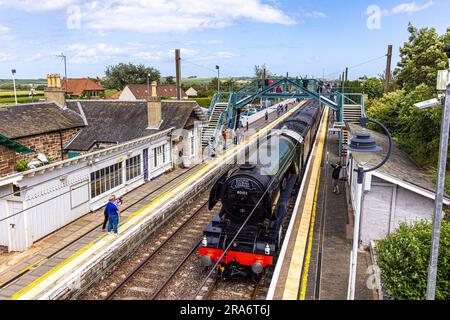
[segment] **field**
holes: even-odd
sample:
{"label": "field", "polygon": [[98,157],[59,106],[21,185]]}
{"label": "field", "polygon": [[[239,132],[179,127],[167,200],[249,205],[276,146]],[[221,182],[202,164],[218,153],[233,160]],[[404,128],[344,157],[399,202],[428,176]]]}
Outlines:
{"label": "field", "polygon": [[[15,103],[14,94],[15,93],[11,90],[0,90],[0,105],[13,104]],[[27,90],[17,90],[17,97],[18,103],[31,103],[32,101],[31,96],[29,96],[29,91]],[[43,91],[35,91],[34,100],[36,102],[43,98]]]}
{"label": "field", "polygon": [[[6,90],[0,90],[0,98],[6,98],[10,97],[14,98],[14,91]],[[29,95],[29,91],[25,90],[17,90],[17,97],[28,97]],[[43,95],[44,93],[43,91],[39,91],[35,90],[35,96],[38,95]]]}

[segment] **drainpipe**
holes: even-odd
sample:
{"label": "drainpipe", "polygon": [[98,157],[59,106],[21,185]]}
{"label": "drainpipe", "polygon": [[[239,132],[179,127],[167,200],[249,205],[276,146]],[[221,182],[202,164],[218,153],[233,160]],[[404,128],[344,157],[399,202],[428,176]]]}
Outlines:
{"label": "drainpipe", "polygon": [[61,160],[64,160],[63,143],[62,138],[63,140],[62,136],[62,132],[60,129],[59,133],[60,139],[60,148],[61,156]]}

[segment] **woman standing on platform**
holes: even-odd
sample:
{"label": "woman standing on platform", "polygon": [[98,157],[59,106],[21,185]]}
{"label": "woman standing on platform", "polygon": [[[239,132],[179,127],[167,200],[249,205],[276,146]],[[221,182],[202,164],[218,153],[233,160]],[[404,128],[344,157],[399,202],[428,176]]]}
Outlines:
{"label": "woman standing on platform", "polygon": [[333,194],[334,192],[337,196],[338,195],[340,194],[339,185],[339,180],[340,174],[342,167],[340,163],[341,162],[336,162],[336,164],[329,164],[332,166],[333,170],[332,174],[333,188]]}

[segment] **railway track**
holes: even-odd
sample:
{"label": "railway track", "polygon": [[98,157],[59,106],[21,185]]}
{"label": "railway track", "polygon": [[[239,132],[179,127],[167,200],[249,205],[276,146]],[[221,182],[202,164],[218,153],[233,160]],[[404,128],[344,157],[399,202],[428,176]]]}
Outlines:
{"label": "railway track", "polygon": [[[133,254],[127,260],[128,267],[120,264],[116,267],[117,274],[112,274],[102,282],[113,284],[112,288],[102,288],[103,292],[96,297],[109,300],[118,299],[157,299],[165,292],[166,288],[176,276],[189,259],[195,258],[196,248],[200,242],[204,227],[216,211],[210,212],[207,207],[208,196],[204,194],[197,200],[193,206],[189,206],[179,215],[172,219],[158,234],[150,238]],[[87,293],[82,299],[96,298],[95,292]],[[124,269],[129,271],[126,274],[122,273]],[[105,289],[109,291],[105,295]]]}
{"label": "railway track", "polygon": [[[222,279],[214,275],[209,278],[201,289],[199,293],[195,296],[195,300],[265,300],[266,298],[274,270],[274,266],[271,266],[263,274],[260,279],[255,280],[249,277],[245,278],[237,278],[236,280],[228,279]],[[288,204],[288,209],[286,217],[283,222],[282,233],[283,240],[295,205],[295,200],[293,197]],[[274,259],[274,264],[275,266],[278,256],[278,252]]]}

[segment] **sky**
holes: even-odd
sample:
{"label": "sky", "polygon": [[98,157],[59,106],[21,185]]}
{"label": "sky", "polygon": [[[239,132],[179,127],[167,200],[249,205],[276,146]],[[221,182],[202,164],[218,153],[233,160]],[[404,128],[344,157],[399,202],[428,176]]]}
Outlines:
{"label": "sky", "polygon": [[55,56],[62,52],[67,56],[68,77],[104,76],[105,67],[120,62],[142,64],[154,67],[164,76],[175,74],[174,49],[181,48],[182,76],[212,77],[216,75],[215,65],[219,65],[222,77],[254,76],[254,65],[266,64],[268,70],[279,75],[337,78],[345,67],[349,67],[349,77],[353,79],[364,75],[376,76],[385,70],[387,45],[392,44],[394,48],[393,63],[398,62],[398,49],[408,38],[407,26],[409,21],[418,27],[435,27],[441,35],[450,25],[450,0],[349,0],[343,1],[329,0],[98,0],[0,0],[0,78],[11,78],[11,69],[17,69],[16,78],[45,78],[48,73],[64,73],[62,59]]}

